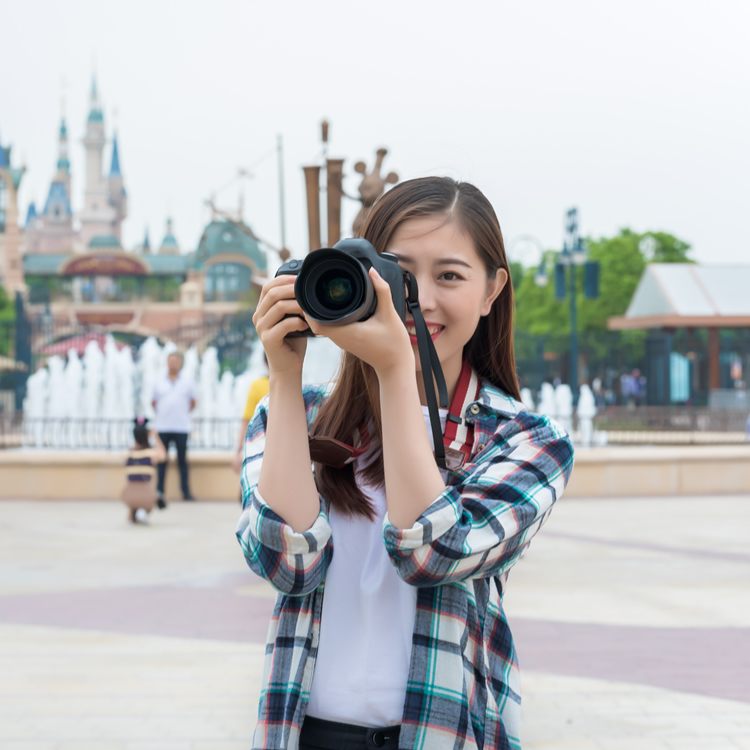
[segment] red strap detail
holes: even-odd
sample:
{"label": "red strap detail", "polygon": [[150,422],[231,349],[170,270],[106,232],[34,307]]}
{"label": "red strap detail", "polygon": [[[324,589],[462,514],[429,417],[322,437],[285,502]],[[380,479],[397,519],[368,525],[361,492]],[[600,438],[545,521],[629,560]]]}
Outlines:
{"label": "red strap detail", "polygon": [[450,407],[444,435],[444,446],[452,452],[458,451],[464,454],[464,461],[470,455],[474,440],[474,428],[472,424],[467,424],[464,416],[470,404],[478,400],[480,389],[480,380],[466,359],[464,359],[455,392]]}

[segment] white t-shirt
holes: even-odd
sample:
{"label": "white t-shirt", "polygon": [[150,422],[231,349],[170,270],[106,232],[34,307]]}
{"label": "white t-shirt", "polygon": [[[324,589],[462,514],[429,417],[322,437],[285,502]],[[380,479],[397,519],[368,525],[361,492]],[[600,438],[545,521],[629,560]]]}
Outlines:
{"label": "white t-shirt", "polygon": [[[375,523],[361,517],[348,518],[331,509],[329,516],[334,546],[334,556],[326,574],[319,644],[307,714],[320,719],[371,727],[393,726],[401,723],[411,654],[412,639],[416,610],[416,589],[400,579],[386,552],[382,535],[382,528],[386,505],[384,491],[359,483],[377,511]],[[444,431],[447,412],[441,409],[441,422]],[[366,465],[367,455],[358,459],[358,465]],[[422,408],[429,429],[428,407]]]}
{"label": "white t-shirt", "polygon": [[152,401],[156,401],[156,410],[155,429],[159,432],[190,432],[190,401],[196,398],[196,389],[194,383],[181,372],[174,382],[166,375],[157,380],[154,386]]}

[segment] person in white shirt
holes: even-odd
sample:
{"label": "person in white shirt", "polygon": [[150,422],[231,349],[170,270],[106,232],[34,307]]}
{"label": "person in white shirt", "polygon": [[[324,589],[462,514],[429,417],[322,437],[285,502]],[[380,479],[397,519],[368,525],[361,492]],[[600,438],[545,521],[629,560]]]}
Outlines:
{"label": "person in white shirt", "polygon": [[[182,373],[183,357],[179,352],[169,354],[167,364],[169,373],[155,382],[152,399],[152,405],[156,413],[155,427],[167,452],[172,442],[176,446],[182,493],[184,500],[191,501],[195,499],[190,492],[188,478],[188,469],[186,456],[188,436],[190,429],[190,412],[196,407],[196,388],[192,380]],[[158,507],[163,510],[166,506],[164,498],[164,485],[167,462],[158,463],[158,479],[157,483]]]}

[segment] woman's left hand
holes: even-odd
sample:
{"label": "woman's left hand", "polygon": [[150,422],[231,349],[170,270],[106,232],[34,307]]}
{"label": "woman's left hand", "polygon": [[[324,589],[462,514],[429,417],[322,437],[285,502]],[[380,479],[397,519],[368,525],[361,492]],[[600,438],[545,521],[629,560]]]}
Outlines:
{"label": "woman's left hand", "polygon": [[368,272],[377,296],[377,305],[374,315],[369,319],[342,326],[324,325],[308,319],[308,323],[313,333],[327,337],[342,349],[352,354],[372,366],[379,375],[398,368],[404,368],[414,373],[415,367],[414,354],[407,331],[393,304],[390,287],[373,268]]}

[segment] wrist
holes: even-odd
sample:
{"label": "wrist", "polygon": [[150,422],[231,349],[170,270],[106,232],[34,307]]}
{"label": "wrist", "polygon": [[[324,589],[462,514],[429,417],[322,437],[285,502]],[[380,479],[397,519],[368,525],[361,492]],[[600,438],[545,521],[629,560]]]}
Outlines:
{"label": "wrist", "polygon": [[268,376],[269,380],[269,392],[288,389],[301,390],[302,380],[302,374],[301,370],[290,369],[286,370],[269,370]]}
{"label": "wrist", "polygon": [[397,358],[390,362],[374,368],[380,382],[387,381],[392,381],[396,382],[410,378],[415,380],[416,364],[415,356],[413,350],[410,348]]}
{"label": "wrist", "polygon": [[399,362],[387,368],[381,368],[376,370],[381,392],[389,392],[416,389],[416,373],[413,358],[409,358],[413,361]]}

